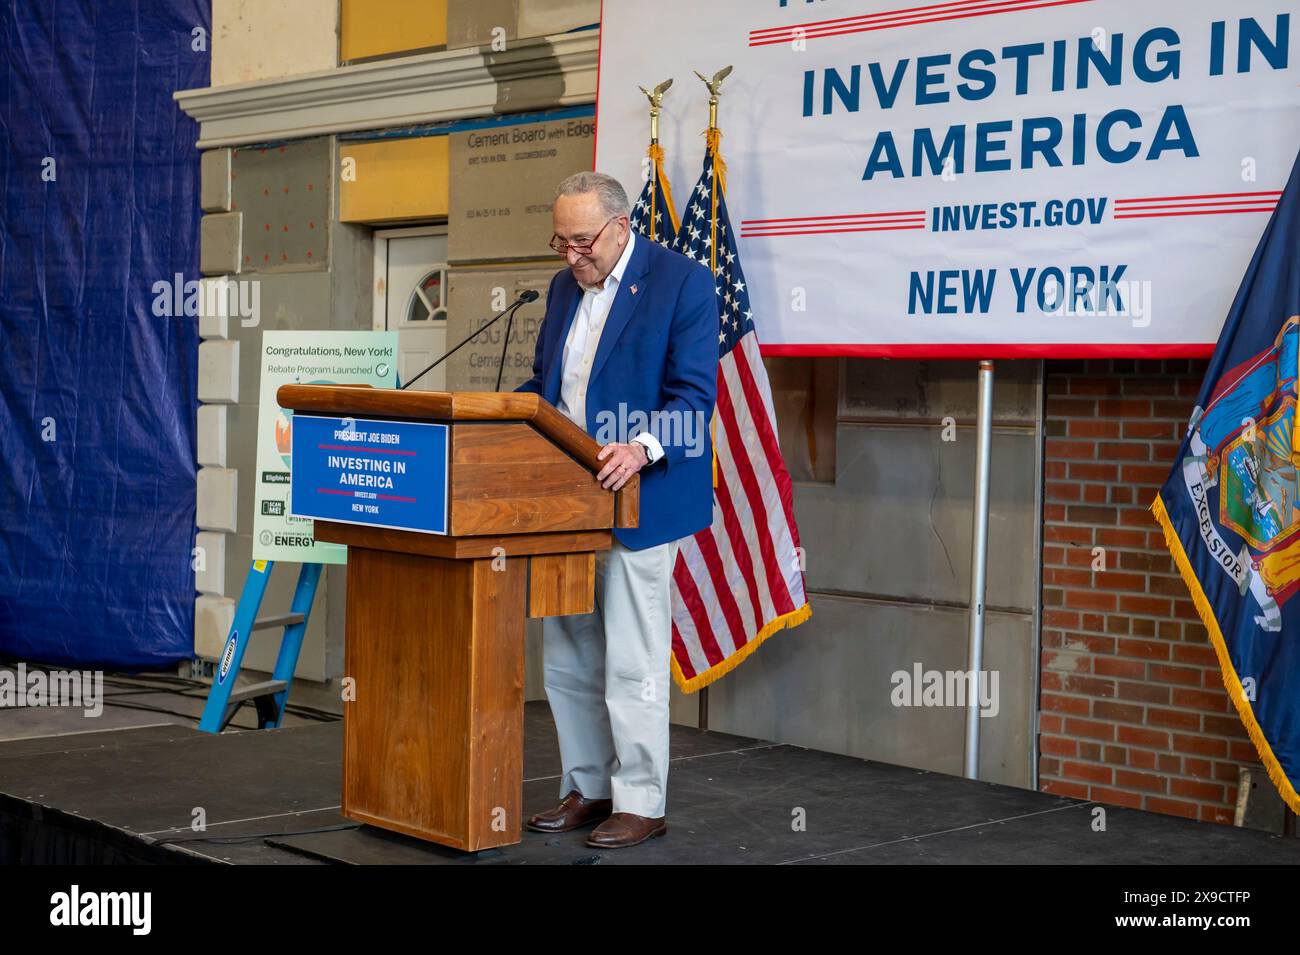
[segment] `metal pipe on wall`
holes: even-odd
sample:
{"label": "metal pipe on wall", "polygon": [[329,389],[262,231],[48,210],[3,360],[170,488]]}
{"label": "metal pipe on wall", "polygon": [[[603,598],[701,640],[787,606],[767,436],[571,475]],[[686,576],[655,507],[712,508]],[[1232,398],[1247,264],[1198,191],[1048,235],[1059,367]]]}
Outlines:
{"label": "metal pipe on wall", "polygon": [[994,363],[990,360],[982,360],[979,365],[978,377],[977,436],[972,536],[968,655],[968,671],[970,675],[966,705],[967,713],[964,758],[964,776],[973,779],[978,779],[980,730],[980,700],[978,690],[983,663],[989,505],[989,489]]}

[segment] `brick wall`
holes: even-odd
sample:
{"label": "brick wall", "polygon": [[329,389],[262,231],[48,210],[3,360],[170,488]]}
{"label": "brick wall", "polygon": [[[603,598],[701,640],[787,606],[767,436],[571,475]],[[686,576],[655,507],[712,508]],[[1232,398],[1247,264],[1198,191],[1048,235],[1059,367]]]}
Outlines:
{"label": "brick wall", "polygon": [[[1046,362],[1047,428],[1045,467],[1040,787],[1047,792],[1231,824],[1239,765],[1258,765],[1258,759],[1225,690],[1213,649],[1147,506],[1169,473],[1205,370],[1205,362],[1178,360],[1150,361],[1092,360]],[[1104,569],[1094,570],[1097,557],[1104,559]]]}

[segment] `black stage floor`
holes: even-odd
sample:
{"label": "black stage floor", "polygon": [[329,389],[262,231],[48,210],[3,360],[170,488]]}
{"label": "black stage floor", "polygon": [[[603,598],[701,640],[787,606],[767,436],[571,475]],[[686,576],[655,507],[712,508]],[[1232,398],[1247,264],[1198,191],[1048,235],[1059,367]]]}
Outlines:
{"label": "black stage floor", "polygon": [[[627,864],[775,863],[1300,864],[1300,839],[1107,806],[1105,832],[1094,831],[1094,803],[686,727],[672,726],[667,836],[630,849],[596,850],[584,845],[587,829],[551,837],[525,831],[521,845],[469,855],[368,827],[305,834],[301,830],[356,825],[340,816],[341,723],[212,735],[181,727],[159,726],[0,742],[0,862],[149,862],[260,864]],[[556,803],[560,760],[548,707],[539,701],[526,707],[524,808],[529,814]],[[198,808],[207,815],[203,842],[189,826]]]}

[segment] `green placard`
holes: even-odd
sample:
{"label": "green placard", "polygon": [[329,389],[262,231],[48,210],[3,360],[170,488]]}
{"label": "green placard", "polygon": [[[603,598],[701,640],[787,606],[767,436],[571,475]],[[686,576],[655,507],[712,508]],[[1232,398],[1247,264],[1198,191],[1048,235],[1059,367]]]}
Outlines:
{"label": "green placard", "polygon": [[312,331],[264,331],[261,357],[252,559],[333,564],[347,563],[345,546],[313,541],[311,519],[291,517],[289,503],[292,412],[279,407],[275,393],[283,384],[364,384],[385,388],[396,387],[397,332],[361,331]]}

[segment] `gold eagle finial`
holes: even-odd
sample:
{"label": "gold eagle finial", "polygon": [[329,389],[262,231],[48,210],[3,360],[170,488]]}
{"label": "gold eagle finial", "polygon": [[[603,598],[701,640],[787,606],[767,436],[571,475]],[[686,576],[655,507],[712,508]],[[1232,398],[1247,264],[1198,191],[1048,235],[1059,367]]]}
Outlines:
{"label": "gold eagle finial", "polygon": [[652,109],[657,110],[661,108],[662,101],[665,93],[673,84],[673,79],[669,78],[658,85],[651,92],[642,86],[638,88],[646,95],[650,102]]}
{"label": "gold eagle finial", "polygon": [[707,78],[697,70],[695,73],[706,86],[711,96],[711,100],[715,101],[720,94],[721,82],[733,71],[733,66],[729,65],[714,74],[711,80]]}

